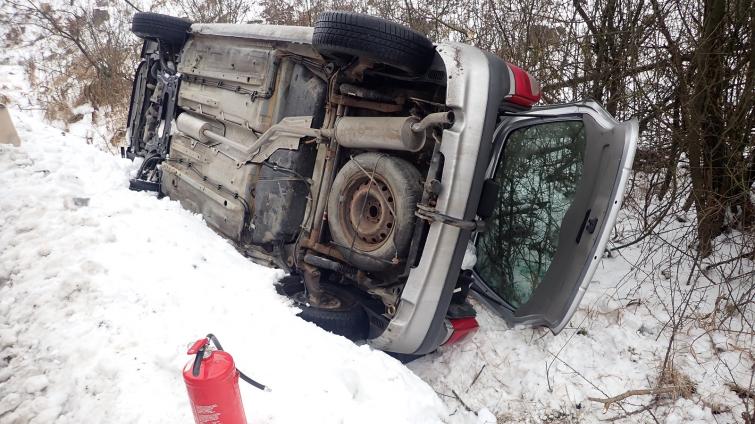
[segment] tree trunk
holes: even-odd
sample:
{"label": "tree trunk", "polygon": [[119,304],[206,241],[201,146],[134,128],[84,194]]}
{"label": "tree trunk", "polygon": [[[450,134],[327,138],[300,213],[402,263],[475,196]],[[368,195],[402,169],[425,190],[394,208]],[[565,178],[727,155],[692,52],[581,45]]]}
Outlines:
{"label": "tree trunk", "polygon": [[[704,10],[702,30],[699,44],[694,56],[697,71],[692,97],[692,126],[688,140],[694,191],[697,204],[698,220],[698,246],[701,256],[705,257],[712,253],[713,240],[721,233],[731,185],[726,167],[727,159],[727,145],[723,131],[724,127],[723,104],[726,88],[725,47],[728,36],[724,28],[724,21],[726,14],[726,0],[704,0]],[[695,173],[695,167],[699,167],[699,172]]]}

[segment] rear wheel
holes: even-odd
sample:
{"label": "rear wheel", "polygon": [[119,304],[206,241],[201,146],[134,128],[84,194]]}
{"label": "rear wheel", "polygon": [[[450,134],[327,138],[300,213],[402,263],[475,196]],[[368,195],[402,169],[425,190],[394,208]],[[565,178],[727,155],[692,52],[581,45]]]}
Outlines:
{"label": "rear wheel", "polygon": [[340,335],[354,341],[366,339],[369,325],[366,313],[355,297],[346,288],[326,283],[321,283],[326,295],[336,302],[328,302],[335,306],[327,308],[314,307],[307,302],[302,281],[299,276],[286,276],[278,284],[279,292],[293,299],[295,304],[301,311],[298,316],[303,319],[314,324],[323,329],[332,333]]}
{"label": "rear wheel", "polygon": [[133,15],[131,31],[140,38],[147,39],[158,40],[172,47],[181,47],[185,41],[192,23],[187,19],[155,13],[147,12],[138,12]]}
{"label": "rear wheel", "polygon": [[320,53],[327,56],[352,56],[369,59],[377,63],[385,64],[411,74],[420,74],[425,72],[432,62],[434,54],[433,44],[422,34],[407,27],[391,21],[368,15],[343,11],[326,11],[319,15],[314,25],[313,44]]}

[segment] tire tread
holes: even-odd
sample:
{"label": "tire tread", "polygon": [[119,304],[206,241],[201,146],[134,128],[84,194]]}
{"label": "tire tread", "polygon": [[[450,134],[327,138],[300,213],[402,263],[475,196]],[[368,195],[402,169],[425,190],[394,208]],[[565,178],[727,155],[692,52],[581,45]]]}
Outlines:
{"label": "tire tread", "polygon": [[434,54],[434,48],[431,42],[422,34],[400,24],[376,17],[357,13],[341,11],[327,11],[320,14],[314,28],[313,44],[318,50],[327,55],[332,53],[366,57],[381,63],[415,74],[424,72],[429,66]]}
{"label": "tire tread", "polygon": [[191,25],[191,21],[185,19],[172,16],[148,12],[137,12],[133,17],[132,22],[131,31],[140,38],[151,39],[158,39],[167,43],[173,46],[180,46],[184,43]]}

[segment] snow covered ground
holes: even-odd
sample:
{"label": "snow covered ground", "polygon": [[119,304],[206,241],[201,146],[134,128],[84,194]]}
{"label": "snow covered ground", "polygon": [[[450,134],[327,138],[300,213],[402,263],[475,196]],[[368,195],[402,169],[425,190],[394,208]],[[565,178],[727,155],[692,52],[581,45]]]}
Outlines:
{"label": "snow covered ground", "polygon": [[201,218],[181,209],[178,203],[127,190],[127,181],[131,163],[102,152],[27,115],[14,113],[23,144],[22,148],[0,147],[0,354],[0,422],[66,423],[187,422],[192,421],[180,372],[186,360],[186,344],[213,331],[236,358],[241,369],[274,389],[270,394],[243,387],[248,415],[253,422],[387,422],[435,422],[444,416],[444,407],[430,387],[396,361],[382,353],[327,333],[295,317],[296,310],[271,287],[277,272],[252,264],[236,252],[233,247],[206,227]]}
{"label": "snow covered ground", "polygon": [[[213,331],[243,371],[273,388],[265,393],[241,384],[249,422],[279,423],[454,422],[597,422],[625,413],[615,405],[608,412],[587,397],[610,397],[632,389],[653,387],[667,346],[661,301],[651,286],[635,292],[636,280],[626,278],[642,249],[625,248],[620,256],[604,260],[571,325],[556,337],[543,330],[512,329],[478,304],[480,330],[473,337],[404,366],[383,353],[327,333],[295,317],[297,310],[271,287],[279,272],[252,264],[204,224],[200,217],[182,209],[177,202],[127,190],[132,164],[85,142],[92,128],[88,117],[65,131],[42,122],[40,111],[23,109],[30,89],[14,59],[0,62],[0,91],[11,98],[11,111],[23,143],[19,148],[0,144],[0,423],[187,423],[192,421],[181,373],[187,344]],[[742,403],[726,385],[729,372],[747,377],[753,364],[724,337],[702,338],[706,331],[692,328],[682,335],[675,367],[695,383],[695,395],[671,401],[657,420],[668,422],[737,422]],[[651,401],[652,395],[628,399],[627,412]],[[653,422],[651,415],[642,412],[626,418],[622,422]],[[714,355],[730,358],[731,370],[718,369]],[[715,405],[729,406],[730,412],[713,415]],[[670,286],[681,278],[675,273],[666,279]]]}

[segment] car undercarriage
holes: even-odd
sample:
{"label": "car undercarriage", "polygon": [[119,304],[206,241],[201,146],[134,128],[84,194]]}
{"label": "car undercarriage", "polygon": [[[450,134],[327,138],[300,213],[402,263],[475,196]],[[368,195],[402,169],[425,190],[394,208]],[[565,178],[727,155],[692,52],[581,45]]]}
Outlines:
{"label": "car undercarriage", "polygon": [[501,123],[526,113],[539,97],[538,84],[522,70],[474,47],[456,43],[433,44],[422,35],[391,21],[347,12],[323,12],[313,28],[266,25],[199,24],[164,15],[143,12],[134,16],[133,31],[145,41],[134,84],[127,134],[130,145],[125,155],[143,160],[130,186],[136,190],[152,190],[178,201],[187,209],[200,214],[210,227],[233,242],[239,251],[257,263],[285,270],[289,274],[280,290],[294,299],[311,321],[352,338],[370,339],[373,346],[399,353],[429,353],[454,333],[453,321],[475,317],[466,298],[475,273],[461,270],[461,262],[474,235],[483,231],[497,204],[498,186],[490,175],[497,137],[502,136]]}

